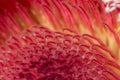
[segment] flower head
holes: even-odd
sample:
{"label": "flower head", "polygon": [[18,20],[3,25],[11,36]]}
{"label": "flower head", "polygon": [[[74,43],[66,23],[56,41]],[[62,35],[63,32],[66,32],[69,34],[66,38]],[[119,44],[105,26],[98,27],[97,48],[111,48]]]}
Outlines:
{"label": "flower head", "polygon": [[120,77],[120,62],[119,64],[120,55],[119,51],[120,47],[119,32],[119,26],[118,28],[119,23],[117,22],[116,17],[117,12],[106,13],[105,10],[106,5],[100,0],[74,0],[68,1],[70,0],[33,0],[29,1],[29,0],[24,1],[24,0],[5,0],[0,2],[1,3],[0,10],[0,34],[1,32],[0,38],[1,42],[0,51],[0,79],[3,80],[108,80],[120,80],[119,75]]}

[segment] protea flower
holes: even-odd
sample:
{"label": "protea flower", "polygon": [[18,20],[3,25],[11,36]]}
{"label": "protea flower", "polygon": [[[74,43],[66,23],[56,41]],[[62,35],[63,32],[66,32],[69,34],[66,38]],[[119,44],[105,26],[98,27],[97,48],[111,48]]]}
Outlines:
{"label": "protea flower", "polygon": [[0,51],[0,80],[120,80],[120,51],[119,26],[119,22],[117,22],[117,14],[119,13],[119,9],[114,10],[113,12],[107,13],[105,12],[106,4],[101,1],[103,0],[0,0],[0,44],[1,42]]}

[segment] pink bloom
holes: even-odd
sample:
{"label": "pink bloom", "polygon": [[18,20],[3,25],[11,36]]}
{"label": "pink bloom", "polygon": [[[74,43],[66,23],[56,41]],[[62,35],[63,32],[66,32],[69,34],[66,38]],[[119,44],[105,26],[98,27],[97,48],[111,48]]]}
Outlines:
{"label": "pink bloom", "polygon": [[116,19],[116,14],[118,14],[118,11],[114,11],[110,13],[106,13],[105,10],[106,4],[99,0],[30,0],[32,1],[26,0],[1,0],[0,3],[0,45],[1,43],[0,50],[0,80],[120,80],[120,62],[119,64],[120,56],[120,49],[119,28],[119,24]]}

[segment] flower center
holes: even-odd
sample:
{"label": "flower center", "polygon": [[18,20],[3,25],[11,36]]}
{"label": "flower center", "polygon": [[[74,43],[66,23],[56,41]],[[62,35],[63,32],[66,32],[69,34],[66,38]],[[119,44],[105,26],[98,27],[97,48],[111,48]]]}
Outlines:
{"label": "flower center", "polygon": [[33,27],[24,31],[21,37],[20,36],[15,37],[11,37],[11,39],[7,41],[7,50],[5,50],[3,46],[1,49],[2,49],[2,54],[0,55],[4,55],[7,58],[2,59],[3,63],[2,67],[1,74],[6,74],[6,76],[2,75],[5,79],[18,80],[24,80],[22,79],[29,80],[90,80],[104,80],[109,79],[118,80],[119,78],[120,68],[115,61],[115,56],[105,47],[103,43],[98,40],[98,39],[87,34],[79,35],[72,31],[68,29],[64,29],[63,32],[54,32],[46,28],[37,26],[38,27]]}

